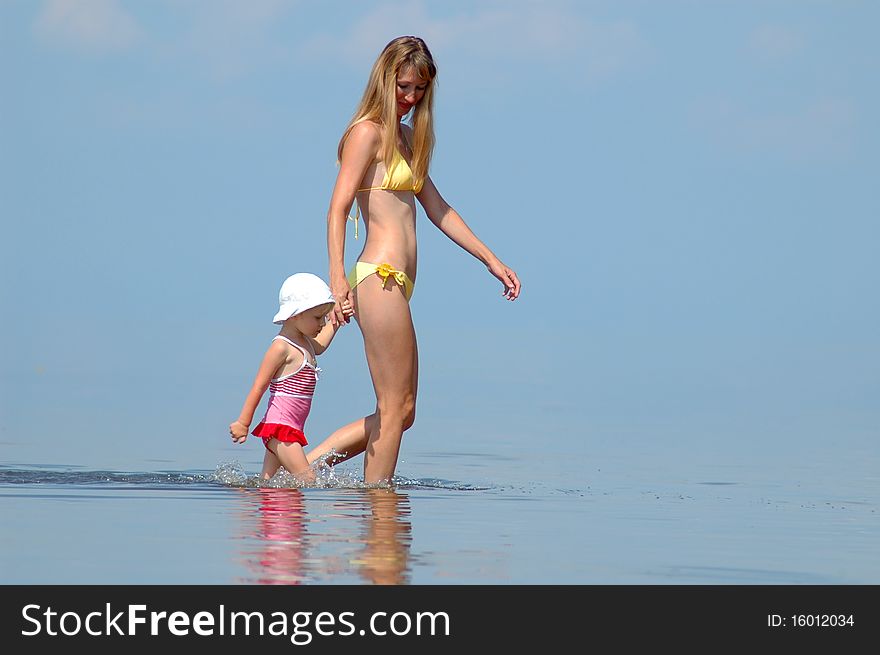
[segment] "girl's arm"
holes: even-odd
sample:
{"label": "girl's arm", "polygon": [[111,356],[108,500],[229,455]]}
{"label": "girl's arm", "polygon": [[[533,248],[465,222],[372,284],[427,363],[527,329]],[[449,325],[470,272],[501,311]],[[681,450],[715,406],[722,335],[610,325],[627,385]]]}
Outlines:
{"label": "girl's arm", "polygon": [[[313,338],[305,336],[310,342],[316,356],[322,354],[329,346],[342,323],[334,325],[332,320],[328,320],[317,336]],[[344,301],[342,304],[342,310],[346,322],[353,316],[353,310],[348,302]],[[332,316],[332,311],[328,316],[329,319]]]}
{"label": "girl's arm", "polygon": [[306,337],[311,343],[314,353],[316,356],[321,354],[328,348],[341,324],[335,326],[332,321],[328,321],[324,326],[319,334],[315,338]]}
{"label": "girl's arm", "polygon": [[490,273],[500,280],[504,286],[503,295],[510,300],[514,300],[520,295],[521,285],[514,271],[508,267],[474,234],[461,217],[442,197],[428,176],[418,197],[428,217],[447,237],[486,265]]}
{"label": "girl's arm", "polygon": [[287,361],[287,347],[280,341],[273,341],[266,353],[259,368],[251,389],[247,396],[239,417],[229,425],[229,429],[232,440],[236,443],[242,443],[246,440],[254,414],[275,372]]}
{"label": "girl's arm", "polygon": [[344,260],[345,233],[347,218],[355,198],[359,184],[363,179],[367,169],[375,159],[381,142],[381,138],[377,126],[365,121],[354,126],[348,136],[344,145],[339,170],[331,199],[327,218],[328,226],[327,232],[330,288],[337,301],[336,305],[330,316],[331,323],[337,325],[341,322],[348,322],[342,308],[343,302],[353,303],[353,296],[346,275]]}

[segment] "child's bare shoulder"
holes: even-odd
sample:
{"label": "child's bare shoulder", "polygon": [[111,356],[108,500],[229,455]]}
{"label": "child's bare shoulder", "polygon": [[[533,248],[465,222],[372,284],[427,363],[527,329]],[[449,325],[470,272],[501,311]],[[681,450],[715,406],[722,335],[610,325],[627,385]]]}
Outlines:
{"label": "child's bare shoulder", "polygon": [[280,338],[275,338],[270,346],[269,351],[273,356],[278,358],[282,364],[297,366],[302,363],[304,356],[302,351],[298,348],[292,345],[285,340]]}

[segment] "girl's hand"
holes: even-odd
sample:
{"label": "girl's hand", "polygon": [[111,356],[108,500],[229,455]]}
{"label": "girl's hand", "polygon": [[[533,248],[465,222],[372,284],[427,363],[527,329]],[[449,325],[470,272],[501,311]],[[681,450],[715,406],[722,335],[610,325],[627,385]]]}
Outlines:
{"label": "girl's hand", "polygon": [[229,431],[233,442],[239,444],[245,442],[248,435],[249,427],[237,420],[230,424]]}
{"label": "girl's hand", "polygon": [[519,296],[521,287],[520,282],[515,272],[500,261],[500,260],[494,259],[487,265],[488,271],[503,283],[504,287],[503,296],[509,300],[513,301]]}
{"label": "girl's hand", "polygon": [[332,294],[336,300],[333,310],[330,312],[329,317],[331,323],[334,327],[338,327],[343,323],[348,323],[354,314],[353,305],[353,293],[349,285],[347,280],[341,280],[334,283],[331,289]]}

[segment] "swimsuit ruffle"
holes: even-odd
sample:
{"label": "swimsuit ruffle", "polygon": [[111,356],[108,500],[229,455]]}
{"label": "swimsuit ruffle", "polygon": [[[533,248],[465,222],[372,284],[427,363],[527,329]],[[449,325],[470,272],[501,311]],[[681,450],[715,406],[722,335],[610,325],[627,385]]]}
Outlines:
{"label": "swimsuit ruffle", "polygon": [[260,422],[254,429],[251,434],[264,439],[269,439],[274,438],[281,442],[294,443],[298,443],[304,446],[308,445],[305,435],[302,431],[289,425]]}

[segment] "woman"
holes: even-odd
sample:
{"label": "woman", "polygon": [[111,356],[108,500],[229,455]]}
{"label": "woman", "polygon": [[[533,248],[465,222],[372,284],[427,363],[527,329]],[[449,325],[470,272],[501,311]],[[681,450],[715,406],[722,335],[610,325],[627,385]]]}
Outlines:
{"label": "woman", "polygon": [[[364,452],[364,482],[381,483],[390,481],[395,471],[402,435],[414,422],[418,372],[417,344],[408,302],[416,280],[416,197],[430,220],[454,242],[482,262],[504,286],[504,297],[513,301],[520,294],[520,283],[515,273],[475,236],[456,211],[446,203],[427,174],[434,143],[432,107],[436,66],[424,41],[411,35],[391,40],[375,62],[363,98],[338,147],[340,166],[328,213],[329,284],[337,303],[330,315],[334,324],[348,320],[341,309],[346,301],[351,303],[363,335],[366,355],[377,400],[376,412],[339,429],[308,454],[310,464],[335,450],[334,464]],[[344,242],[347,217],[355,199],[359,208],[354,218],[356,239],[360,214],[368,235],[357,263],[347,277],[344,267]],[[411,126],[400,121],[412,112]]]}

